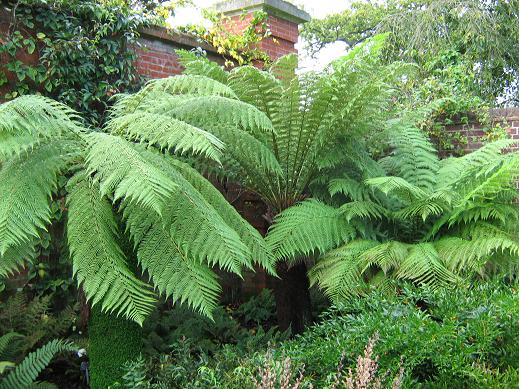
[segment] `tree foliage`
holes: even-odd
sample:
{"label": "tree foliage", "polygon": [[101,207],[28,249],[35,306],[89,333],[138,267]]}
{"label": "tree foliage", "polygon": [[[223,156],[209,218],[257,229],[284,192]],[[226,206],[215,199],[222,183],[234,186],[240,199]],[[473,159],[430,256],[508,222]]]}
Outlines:
{"label": "tree foliage", "polygon": [[[518,60],[519,56],[516,43],[519,37],[519,5],[516,0],[494,1],[462,0],[423,0],[419,1],[399,0],[388,0],[383,2],[354,2],[349,9],[321,20],[315,19],[304,25],[302,35],[307,40],[310,50],[315,53],[328,44],[337,41],[343,41],[348,48],[352,48],[375,34],[388,32],[389,36],[385,56],[388,62],[401,58],[418,63],[422,68],[425,77],[438,76],[442,70],[437,58],[450,56],[450,66],[456,66],[464,70],[457,77],[468,88],[487,101],[493,101],[500,96],[505,96],[508,104],[517,104]],[[451,73],[450,78],[457,76]]]}
{"label": "tree foliage", "polygon": [[[10,15],[7,33],[2,39],[0,52],[6,64],[0,73],[0,84],[8,87],[4,98],[9,100],[25,94],[40,93],[57,100],[85,114],[85,119],[89,124],[99,126],[104,119],[110,98],[116,93],[138,88],[141,82],[135,67],[136,55],[134,48],[137,44],[139,28],[150,23],[153,18],[144,11],[146,4],[136,5],[139,1],[121,1],[117,0],[101,1],[94,0],[84,1],[63,1],[23,0],[5,2],[2,6]],[[142,3],[154,3],[151,1],[143,1]]]}

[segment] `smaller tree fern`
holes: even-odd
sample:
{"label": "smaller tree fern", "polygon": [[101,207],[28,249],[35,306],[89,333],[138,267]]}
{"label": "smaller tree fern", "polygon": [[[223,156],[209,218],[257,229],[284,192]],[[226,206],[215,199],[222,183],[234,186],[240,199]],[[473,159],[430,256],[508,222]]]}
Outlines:
{"label": "smaller tree fern", "polygon": [[472,153],[458,158],[439,159],[433,145],[415,124],[420,115],[414,112],[389,121],[384,132],[389,153],[376,162],[377,168],[372,168],[373,160],[364,165],[358,161],[343,164],[334,174],[341,173],[329,180],[328,195],[323,197],[331,206],[316,200],[307,200],[281,213],[269,233],[267,240],[278,257],[290,259],[302,254],[316,254],[320,257],[309,273],[311,282],[320,286],[331,299],[336,301],[366,292],[370,287],[389,288],[393,279],[404,279],[437,287],[456,284],[475,276],[495,271],[515,271],[519,265],[519,240],[517,236],[519,219],[518,194],[516,183],[519,178],[519,152],[507,152],[514,140],[502,140],[491,143]]}

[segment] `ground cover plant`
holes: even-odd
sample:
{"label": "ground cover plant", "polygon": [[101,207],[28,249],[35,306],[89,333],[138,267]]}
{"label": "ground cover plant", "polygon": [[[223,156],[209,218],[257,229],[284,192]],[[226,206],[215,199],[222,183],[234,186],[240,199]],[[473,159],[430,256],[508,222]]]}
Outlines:
{"label": "ground cover plant", "polygon": [[363,299],[353,299],[330,308],[321,318],[320,322],[292,340],[279,342],[273,339],[270,345],[242,354],[238,345],[228,344],[212,353],[201,352],[188,338],[171,346],[171,351],[160,356],[146,357],[125,366],[126,375],[120,386],[129,388],[133,385],[152,388],[167,387],[241,388],[357,388],[363,377],[370,376],[367,387],[376,387],[377,377],[385,381],[384,387],[447,387],[452,388],[479,387],[517,387],[517,378],[519,374],[517,342],[519,334],[519,305],[516,280],[493,279],[483,283],[476,283],[467,288],[441,289],[419,288],[408,283],[400,283],[398,295],[376,292]]}

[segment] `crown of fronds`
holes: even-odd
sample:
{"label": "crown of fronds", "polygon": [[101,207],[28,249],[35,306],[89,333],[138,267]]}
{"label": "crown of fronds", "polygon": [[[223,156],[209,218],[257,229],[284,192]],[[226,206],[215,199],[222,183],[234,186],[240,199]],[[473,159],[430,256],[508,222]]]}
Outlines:
{"label": "crown of fronds", "polygon": [[[273,130],[271,120],[256,108],[238,99],[230,87],[205,76],[187,75],[150,82],[140,93],[120,97],[115,105],[105,132],[92,132],[82,127],[77,115],[65,106],[38,96],[25,96],[0,106],[0,190],[4,194],[0,203],[0,277],[12,274],[34,257],[36,241],[52,221],[51,204],[60,189],[66,189],[67,239],[73,263],[74,274],[91,303],[140,323],[153,308],[156,300],[155,291],[190,306],[209,317],[218,300],[220,289],[214,268],[220,268],[240,275],[243,268],[252,268],[255,262],[273,273],[274,260],[260,234],[247,224],[210,182],[193,169],[176,159],[187,154],[220,163],[226,154],[224,144],[211,130],[218,124],[246,134],[271,134]],[[263,150],[257,149],[257,160],[267,163],[269,172],[277,169],[276,165]],[[59,177],[67,178],[65,188],[58,188]],[[150,282],[145,282],[137,272],[139,266]],[[204,120],[197,119],[203,111],[207,113]]]}
{"label": "crown of fronds", "polygon": [[[237,170],[245,185],[261,195],[275,211],[280,211],[300,200],[312,180],[316,178],[320,164],[341,138],[352,138],[375,129],[380,121],[380,114],[390,102],[400,65],[384,66],[375,59],[377,55],[368,47],[368,54],[361,52],[337,62],[326,71],[321,73],[308,72],[302,75],[296,75],[297,57],[293,54],[279,59],[267,69],[261,70],[252,66],[242,66],[227,72],[208,60],[186,52],[178,52],[188,75],[206,76],[230,88],[234,93],[236,99],[252,105],[271,121],[272,131],[250,131],[236,120],[225,119],[226,126],[222,126],[222,115],[213,115],[219,122],[197,112],[197,118],[190,118],[183,109],[173,107],[179,105],[174,99],[169,111],[159,108],[164,113],[190,121],[197,119],[196,125],[209,124],[209,130],[225,143],[228,153],[222,162],[224,170]],[[204,102],[207,111],[213,108],[208,102]],[[219,99],[233,99],[232,94]],[[226,109],[224,104],[218,103],[222,110]],[[146,103],[141,107],[146,111]]]}
{"label": "crown of fronds", "polygon": [[[478,150],[462,157],[440,160],[434,147],[415,123],[421,114],[414,112],[389,121],[385,128],[390,153],[378,162],[382,174],[376,175],[377,169],[364,168],[359,163],[343,158],[339,160],[341,176],[331,180],[328,185],[330,203],[338,205],[334,207],[309,199],[279,214],[267,238],[277,256],[291,261],[301,255],[316,254],[321,255],[309,274],[311,283],[320,286],[332,300],[336,301],[366,292],[371,287],[387,287],[388,283],[380,280],[403,279],[436,287],[458,284],[474,276],[496,271],[516,271],[519,264],[519,241],[517,237],[519,217],[517,182],[519,178],[519,152],[509,152],[514,140],[502,140],[490,143]],[[375,239],[366,235],[369,231],[374,232]]]}

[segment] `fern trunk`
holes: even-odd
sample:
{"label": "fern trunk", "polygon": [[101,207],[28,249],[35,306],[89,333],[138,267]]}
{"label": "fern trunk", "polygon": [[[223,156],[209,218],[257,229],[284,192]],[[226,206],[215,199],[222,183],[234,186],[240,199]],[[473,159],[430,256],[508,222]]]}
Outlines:
{"label": "fern trunk", "polygon": [[142,340],[142,328],[136,323],[114,315],[102,313],[99,308],[93,308],[91,314],[89,324],[89,349],[88,351],[90,363],[90,389],[105,389],[116,382],[121,382],[123,364],[138,357],[142,350],[143,345]]}
{"label": "fern trunk", "polygon": [[292,334],[298,334],[303,332],[305,328],[311,321],[311,303],[309,289],[309,283],[306,265],[302,262],[289,268],[286,262],[281,262],[277,268],[279,279],[275,279],[274,286],[274,292],[276,303],[277,319],[280,330],[284,330],[291,329]]}

